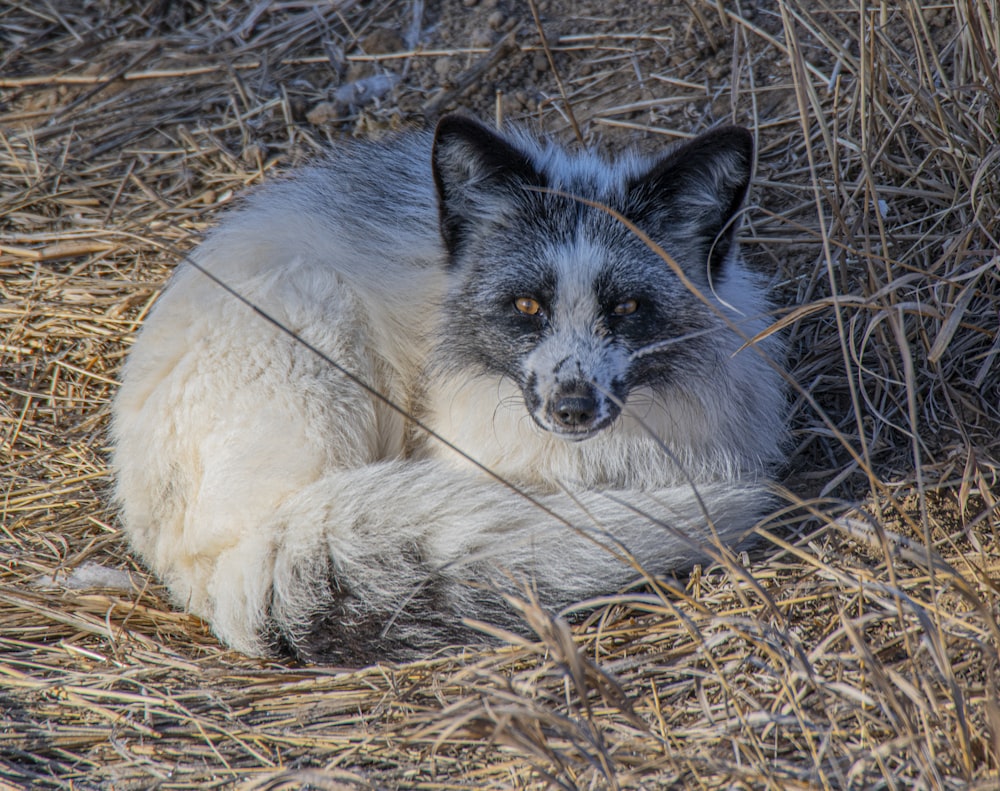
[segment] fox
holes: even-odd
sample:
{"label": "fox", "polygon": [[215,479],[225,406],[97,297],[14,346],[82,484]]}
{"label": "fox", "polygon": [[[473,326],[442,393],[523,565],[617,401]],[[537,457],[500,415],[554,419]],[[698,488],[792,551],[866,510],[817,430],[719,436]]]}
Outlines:
{"label": "fox", "polygon": [[571,150],[520,127],[496,129],[460,113],[444,115],[433,130],[404,132],[375,141],[344,141],[313,163],[249,192],[178,266],[136,335],[112,407],[114,501],[131,549],[167,588],[174,604],[204,619],[223,644],[244,654],[346,666],[412,660],[447,647],[487,642],[481,623],[517,631],[516,597],[525,594],[553,613],[689,567],[720,547],[737,546],[775,503],[770,477],[784,459],[785,415],[780,334],[771,332],[767,291],[743,260],[737,238],[754,163],[754,135],[743,127],[723,126],[650,154]]}

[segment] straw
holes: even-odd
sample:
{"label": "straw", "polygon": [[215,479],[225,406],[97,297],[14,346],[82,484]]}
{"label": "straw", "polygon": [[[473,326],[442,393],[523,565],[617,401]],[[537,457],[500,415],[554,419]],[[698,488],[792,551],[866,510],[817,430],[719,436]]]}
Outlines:
{"label": "straw", "polygon": [[[995,788],[1000,782],[1000,512],[1000,41],[998,0],[876,3],[793,0],[605,6],[598,3],[202,3],[84,4],[53,0],[0,7],[0,782],[0,788],[344,789]],[[107,419],[120,364],[169,273],[236,195],[347,137],[422,125],[453,108],[535,124],[572,147],[577,135],[612,152],[633,144],[650,151],[721,122],[744,123],[758,132],[759,160],[742,236],[751,266],[770,280],[789,348],[793,441],[780,509],[761,524],[758,547],[680,578],[583,604],[560,619],[527,599],[517,604],[534,638],[451,649],[414,663],[357,670],[295,666],[243,657],[220,646],[203,622],[180,611],[129,553],[108,503]],[[372,76],[379,91],[337,91]]]}

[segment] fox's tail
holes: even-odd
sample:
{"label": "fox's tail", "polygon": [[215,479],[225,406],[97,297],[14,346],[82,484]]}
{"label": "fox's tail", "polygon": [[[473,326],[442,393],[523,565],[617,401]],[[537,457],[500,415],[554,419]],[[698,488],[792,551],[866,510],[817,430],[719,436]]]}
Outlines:
{"label": "fox's tail", "polygon": [[292,496],[240,539],[217,554],[206,579],[193,582],[206,587],[202,613],[225,642],[248,653],[289,653],[308,661],[345,664],[412,658],[443,645],[477,641],[462,619],[474,619],[516,629],[517,620],[502,595],[530,587],[540,603],[552,609],[623,588],[645,573],[656,574],[687,566],[749,530],[770,499],[763,486],[730,482],[657,490],[545,494],[533,502],[496,482],[477,479],[438,462],[386,462],[327,474]]}

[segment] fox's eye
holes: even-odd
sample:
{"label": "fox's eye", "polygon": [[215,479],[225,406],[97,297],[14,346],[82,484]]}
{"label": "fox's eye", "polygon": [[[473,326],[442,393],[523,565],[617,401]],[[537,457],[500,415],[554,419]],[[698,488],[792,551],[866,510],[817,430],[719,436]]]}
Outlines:
{"label": "fox's eye", "polygon": [[529,297],[522,297],[516,299],[514,304],[517,310],[523,314],[533,316],[538,314],[541,309],[540,303],[536,300]]}
{"label": "fox's eye", "polygon": [[634,299],[628,299],[619,303],[614,307],[613,312],[616,316],[626,316],[634,313],[638,308],[638,301]]}

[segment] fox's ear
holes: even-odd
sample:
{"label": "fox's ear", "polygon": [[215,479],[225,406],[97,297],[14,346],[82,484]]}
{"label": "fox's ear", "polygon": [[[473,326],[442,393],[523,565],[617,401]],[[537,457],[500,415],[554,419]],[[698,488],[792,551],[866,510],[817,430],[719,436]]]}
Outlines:
{"label": "fox's ear", "polygon": [[724,263],[739,224],[736,215],[745,199],[752,171],[754,150],[753,137],[749,130],[733,125],[708,132],[675,149],[666,155],[645,174],[633,180],[628,187],[631,219],[657,239],[668,240],[679,251],[678,259],[691,266],[708,266],[714,274]]}
{"label": "fox's ear", "polygon": [[442,237],[449,252],[454,254],[476,225],[505,215],[526,197],[524,188],[530,186],[544,186],[544,179],[526,155],[503,137],[477,122],[459,115],[446,115],[437,123],[432,156],[433,174],[438,196]]}

